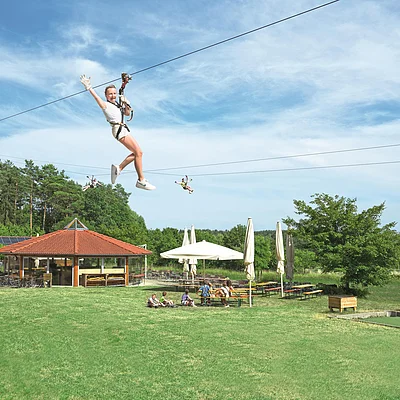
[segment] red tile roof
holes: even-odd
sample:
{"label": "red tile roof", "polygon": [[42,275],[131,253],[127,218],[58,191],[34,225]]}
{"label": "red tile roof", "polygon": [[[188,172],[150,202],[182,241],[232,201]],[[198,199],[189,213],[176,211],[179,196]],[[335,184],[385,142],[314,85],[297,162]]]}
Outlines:
{"label": "red tile roof", "polygon": [[30,239],[25,241],[6,246],[0,249],[0,253],[8,255],[57,256],[104,256],[108,257],[117,256],[127,256],[148,255],[153,253],[141,247],[140,247],[85,229],[66,229],[61,230]]}

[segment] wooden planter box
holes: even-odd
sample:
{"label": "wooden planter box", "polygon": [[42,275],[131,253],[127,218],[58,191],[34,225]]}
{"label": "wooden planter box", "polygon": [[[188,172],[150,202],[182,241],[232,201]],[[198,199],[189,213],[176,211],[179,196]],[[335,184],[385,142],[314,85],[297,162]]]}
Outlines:
{"label": "wooden planter box", "polygon": [[333,296],[329,296],[328,299],[328,306],[331,312],[335,308],[339,309],[340,313],[341,312],[346,308],[353,308],[355,312],[356,311],[357,305],[357,297],[345,295],[337,295]]}

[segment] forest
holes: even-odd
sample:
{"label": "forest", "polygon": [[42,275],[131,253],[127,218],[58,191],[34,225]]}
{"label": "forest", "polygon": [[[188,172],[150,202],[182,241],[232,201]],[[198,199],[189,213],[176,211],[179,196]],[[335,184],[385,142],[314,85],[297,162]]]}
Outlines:
{"label": "forest", "polygon": [[[165,266],[172,261],[159,258],[160,253],[182,245],[183,231],[172,227],[160,229],[147,229],[144,218],[131,209],[128,203],[130,194],[119,184],[112,187],[109,183],[83,192],[82,186],[51,164],[36,166],[32,160],[26,160],[24,167],[19,167],[8,161],[0,161],[0,236],[35,236],[61,229],[76,217],[91,230],[137,245],[145,245],[154,253],[149,259],[150,265]],[[295,214],[299,216],[298,220],[288,217],[282,221],[293,235],[295,243],[295,271],[299,273],[309,271],[340,272],[345,285],[378,285],[386,282],[390,274],[400,268],[400,234],[395,230],[396,222],[381,226],[380,220],[385,208],[384,203],[359,212],[355,199],[348,199],[338,195],[314,194],[308,204],[305,200],[294,200]],[[275,230],[255,231],[255,271],[276,270],[275,245]],[[238,225],[224,231],[204,229],[196,229],[196,241],[205,240],[243,252],[246,226]],[[242,261],[224,261],[224,269],[243,269]]]}

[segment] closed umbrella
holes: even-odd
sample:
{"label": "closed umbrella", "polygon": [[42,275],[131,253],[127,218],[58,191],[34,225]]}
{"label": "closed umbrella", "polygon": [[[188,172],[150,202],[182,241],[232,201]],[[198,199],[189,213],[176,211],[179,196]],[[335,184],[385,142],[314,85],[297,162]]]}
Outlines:
{"label": "closed umbrella", "polygon": [[[189,266],[188,259],[186,258],[179,258],[178,262],[181,263],[183,263],[183,273],[186,279],[188,278]],[[189,239],[187,227],[186,229],[185,227],[183,240],[182,245],[182,246],[186,246],[186,245],[190,244]]]}
{"label": "closed umbrella", "polygon": [[248,218],[246,233],[245,239],[244,252],[244,261],[246,276],[249,281],[249,290],[250,288],[249,297],[249,305],[251,308],[252,304],[251,289],[251,285],[252,279],[253,281],[255,277],[254,268],[254,254],[255,250],[254,239],[254,230],[253,225],[252,218]]}
{"label": "closed umbrella", "polygon": [[280,274],[281,278],[281,295],[283,298],[283,275],[285,271],[284,270],[284,252],[283,237],[280,222],[277,222],[276,227],[276,257],[278,262],[277,267],[277,272]]}
{"label": "closed umbrella", "polygon": [[286,237],[286,278],[290,281],[294,280],[293,279],[294,269],[294,250],[293,237],[289,232]]}
{"label": "closed umbrella", "polygon": [[[191,258],[189,261],[190,267],[190,271],[192,276],[192,280],[194,280],[194,276],[198,275],[197,274],[197,258]],[[190,240],[190,244],[195,244],[196,242],[196,237],[195,232],[194,225],[191,226]]]}

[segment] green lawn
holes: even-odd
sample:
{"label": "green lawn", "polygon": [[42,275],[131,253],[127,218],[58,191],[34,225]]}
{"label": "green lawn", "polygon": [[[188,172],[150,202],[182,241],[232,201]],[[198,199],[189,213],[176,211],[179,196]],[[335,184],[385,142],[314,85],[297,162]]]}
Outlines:
{"label": "green lawn", "polygon": [[400,327],[400,317],[371,317],[373,318],[368,318],[364,320],[367,322],[371,322],[376,323],[389,325],[393,326]]}
{"label": "green lawn", "polygon": [[[153,290],[147,287],[111,288],[55,288],[50,289],[0,289],[1,311],[0,319],[1,354],[0,361],[0,399],[152,399],[209,400],[213,399],[346,400],[400,400],[400,330],[393,328],[329,318],[328,301],[326,296],[305,301],[281,299],[277,296],[256,298],[254,308],[204,308],[150,309],[145,307],[145,301]],[[400,309],[400,281],[396,279],[383,288],[374,288],[367,299],[358,299],[359,311]],[[178,300],[180,293],[169,292],[172,298]]]}

